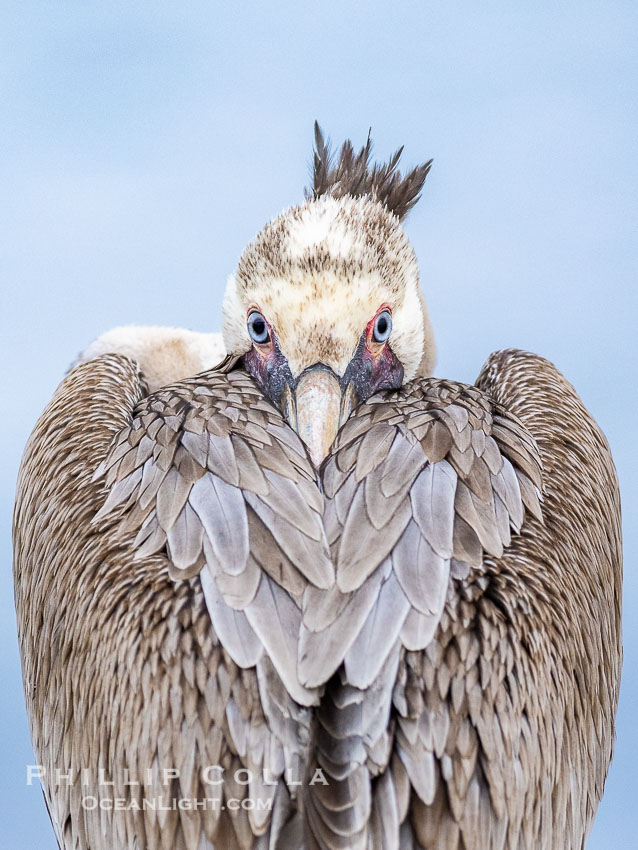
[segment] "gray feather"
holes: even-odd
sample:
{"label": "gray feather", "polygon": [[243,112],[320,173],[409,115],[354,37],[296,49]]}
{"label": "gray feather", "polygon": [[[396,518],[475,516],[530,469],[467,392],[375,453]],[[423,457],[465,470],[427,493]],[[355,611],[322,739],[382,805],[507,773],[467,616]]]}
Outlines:
{"label": "gray feather", "polygon": [[249,550],[248,526],[245,503],[241,491],[213,475],[209,474],[197,481],[191,490],[189,502],[201,521],[216,558],[222,568],[232,574],[237,575],[245,568]]}
{"label": "gray feather", "polygon": [[209,614],[216,633],[223,646],[238,666],[245,668],[254,667],[261,657],[263,650],[263,645],[252,628],[245,614],[234,610],[227,605],[217,590],[214,578],[206,568],[200,572],[200,578]]}
{"label": "gray feather", "polygon": [[400,584],[411,605],[424,614],[440,614],[447,588],[449,569],[449,561],[437,555],[421,534],[416,522],[412,519],[392,552],[392,564]]}
{"label": "gray feather", "polygon": [[310,705],[316,702],[316,694],[301,686],[297,673],[297,647],[301,622],[301,612],[287,593],[267,576],[263,575],[256,595],[246,610],[246,616],[254,631],[262,642],[283,682],[293,698],[302,705]]}
{"label": "gray feather", "polygon": [[443,460],[428,466],[419,474],[410,492],[410,499],[414,518],[422,533],[434,551],[442,558],[450,558],[453,550],[454,501],[457,481],[457,476],[450,464]]}
{"label": "gray feather", "polygon": [[348,681],[356,687],[363,689],[369,686],[375,679],[398,638],[401,628],[410,608],[410,604],[402,590],[393,571],[382,585],[376,601],[357,637],[346,654],[344,661]]}

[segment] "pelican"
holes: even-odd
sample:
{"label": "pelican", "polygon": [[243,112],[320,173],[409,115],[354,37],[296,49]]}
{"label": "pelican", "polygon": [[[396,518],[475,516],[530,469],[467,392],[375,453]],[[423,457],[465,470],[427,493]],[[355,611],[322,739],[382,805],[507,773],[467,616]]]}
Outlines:
{"label": "pelican", "polygon": [[222,336],[165,328],[117,328],[92,343],[65,377],[28,440],[19,476],[14,521],[15,591],[26,703],[42,787],[59,847],[65,850],[296,850],[417,850],[563,850],[584,848],[611,762],[620,674],[621,546],[618,483],[607,440],[566,378],[545,358],[514,349],[491,354],[473,386],[432,377],[436,348],[415,258],[401,222],[420,195],[431,162],[400,175],[398,151],[386,165],[372,165],[370,139],[358,153],[347,141],[335,156],[316,126],[313,182],[303,201],[270,221],[245,250],[224,294]]}

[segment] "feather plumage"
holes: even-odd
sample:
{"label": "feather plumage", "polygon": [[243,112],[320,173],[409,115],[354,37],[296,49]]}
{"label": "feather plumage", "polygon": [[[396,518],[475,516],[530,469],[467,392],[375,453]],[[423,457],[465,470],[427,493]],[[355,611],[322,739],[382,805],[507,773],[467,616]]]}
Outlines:
{"label": "feather plumage", "polygon": [[[19,587],[27,588],[33,559],[50,558],[30,542],[56,490],[29,491],[29,483],[42,460],[87,444],[80,488],[66,497],[84,511],[89,536],[70,541],[60,521],[46,532],[66,554],[73,544],[77,563],[90,563],[96,538],[106,544],[85,610],[111,610],[124,623],[137,599],[161,586],[163,615],[153,615],[145,602],[137,614],[160,629],[163,664],[135,661],[137,682],[155,681],[156,701],[164,691],[163,676],[177,677],[170,687],[170,714],[179,725],[154,727],[132,690],[118,711],[147,718],[124,748],[133,754],[156,734],[168,735],[167,755],[187,772],[180,716],[202,725],[199,734],[257,773],[266,765],[276,779],[273,786],[253,777],[250,794],[273,803],[273,812],[237,821],[217,816],[206,827],[218,842],[232,831],[231,846],[255,846],[259,836],[303,829],[295,795],[306,800],[307,825],[317,846],[376,846],[436,834],[455,846],[507,847],[536,801],[530,776],[542,775],[536,752],[559,721],[550,690],[540,690],[532,656],[521,654],[520,640],[534,640],[543,659],[548,632],[527,635],[516,622],[543,604],[545,618],[562,617],[565,593],[558,604],[539,567],[537,541],[543,541],[544,558],[560,568],[551,529],[565,526],[561,496],[569,480],[572,496],[592,489],[609,494],[598,519],[592,520],[591,498],[580,496],[590,528],[616,529],[613,484],[599,486],[611,472],[604,442],[581,407],[579,446],[590,446],[593,478],[569,462],[567,445],[554,437],[554,422],[577,405],[576,397],[546,361],[516,352],[495,356],[482,373],[478,389],[424,378],[375,397],[357,409],[340,434],[318,480],[303,447],[273,407],[260,407],[261,425],[248,415],[256,387],[234,364],[145,397],[133,366],[122,357],[105,357],[70,374],[32,438],[22,471],[24,498],[15,509]],[[113,415],[89,440],[85,429],[58,431],[57,421],[74,422],[68,411],[84,405],[87,390],[100,406],[101,394],[128,393],[128,401],[109,405]],[[283,770],[322,768],[332,791],[289,787]],[[593,813],[571,790],[562,795],[563,806],[579,805],[578,820],[569,822],[573,842]],[[180,633],[197,649],[202,703],[191,702],[194,683]],[[512,375],[535,399],[533,419],[511,393]],[[49,803],[58,823],[74,797],[50,790]],[[594,552],[592,539],[585,557],[613,570],[609,543]],[[169,832],[189,847],[198,831],[176,821]],[[37,724],[39,752],[60,735],[48,723]],[[120,553],[135,540],[137,551],[131,573],[120,569]],[[559,846],[563,836],[557,821],[543,828],[547,846]],[[564,771],[570,749],[552,748],[553,770]],[[599,695],[605,719],[612,720],[614,695]],[[99,829],[88,817],[87,825],[73,827],[75,838]],[[37,592],[18,596],[19,612],[37,600]],[[23,647],[34,643],[38,635],[22,625]],[[512,778],[502,752],[521,761]],[[535,725],[520,738],[522,710]],[[79,743],[89,761],[101,752]],[[568,526],[569,546],[584,545]],[[149,626],[141,626],[138,639],[150,640]],[[604,757],[596,762],[597,778],[607,765]],[[257,458],[271,451],[273,460],[264,465]],[[419,802],[406,804],[406,786]],[[596,643],[589,628],[588,659]],[[42,671],[57,663],[49,652]],[[122,840],[138,829],[131,820]],[[35,697],[36,719],[44,697]],[[546,597],[532,596],[538,584]]]}
{"label": "feather plumage", "polygon": [[[209,339],[198,368],[187,369],[197,342],[192,334],[168,357],[169,333],[140,338],[141,375],[121,332],[97,342],[63,381],[30,437],[21,468],[14,525],[16,601],[27,703],[38,761],[45,766],[44,793],[60,846],[74,850],[111,848],[292,848],[501,850],[581,848],[593,818],[611,755],[620,663],[620,530],[617,482],[607,442],[571,387],[549,362],[515,350],[492,355],[474,386],[425,377],[433,364],[433,345],[412,250],[398,223],[419,196],[430,163],[399,176],[399,150],[385,166],[370,165],[371,140],[357,153],[347,141],[335,162],[317,127],[312,198],[270,223],[244,253],[224,304],[227,359],[211,370]],[[341,378],[378,306],[392,303],[396,384],[367,398],[348,416],[320,468],[260,383],[248,374],[246,310],[258,302],[276,325],[289,360],[274,377],[291,385],[317,362]],[[113,791],[132,806],[123,813],[82,808],[81,796],[111,793],[99,784],[100,767],[113,775]],[[214,799],[214,807],[154,809],[140,805],[149,794]],[[54,783],[56,767],[77,777],[87,768],[90,787]],[[207,765],[223,767],[225,782],[212,786],[204,779]],[[144,788],[125,783],[124,768],[149,780]],[[339,316],[330,328],[317,326],[311,300],[320,316]],[[119,339],[123,354],[104,354],[107,339]],[[163,768],[176,768],[180,775],[163,784]]]}

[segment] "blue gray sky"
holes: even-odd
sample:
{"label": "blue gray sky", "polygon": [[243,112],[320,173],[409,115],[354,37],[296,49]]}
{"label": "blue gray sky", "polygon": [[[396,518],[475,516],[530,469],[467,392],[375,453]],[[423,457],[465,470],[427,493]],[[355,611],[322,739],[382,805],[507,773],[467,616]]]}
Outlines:
{"label": "blue gray sky", "polygon": [[575,385],[609,437],[620,475],[625,514],[625,665],[615,758],[589,848],[635,848],[638,673],[638,581],[634,567],[638,492],[635,436],[637,201],[638,6],[633,2],[418,2],[226,3],[37,2],[9,0],[4,5],[0,30],[0,337],[5,368],[1,451],[0,542],[2,550],[0,631],[3,837],[8,848],[54,850],[55,844],[38,786],[25,786],[26,765],[33,760],[23,705],[12,596],[10,518],[16,472],[26,437],[71,360],[94,336],[117,324],[140,323],[218,330],[223,286],[245,244],[270,217],[302,197],[312,144],[312,122],[316,117],[335,141],[363,142],[370,126],[380,158],[404,143],[406,165],[435,157],[423,198],[406,225],[421,264],[422,283],[438,338],[437,375],[472,382],[490,351],[509,345],[529,349],[551,358]]}

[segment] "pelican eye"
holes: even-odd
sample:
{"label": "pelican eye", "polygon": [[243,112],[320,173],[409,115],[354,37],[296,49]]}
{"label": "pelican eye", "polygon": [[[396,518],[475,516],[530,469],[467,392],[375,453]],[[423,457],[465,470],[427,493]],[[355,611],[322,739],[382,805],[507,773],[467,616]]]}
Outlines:
{"label": "pelican eye", "polygon": [[268,342],[270,335],[268,325],[265,319],[261,313],[257,311],[252,311],[248,318],[247,325],[249,334],[255,343],[262,344]]}
{"label": "pelican eye", "polygon": [[392,330],[392,318],[390,313],[388,310],[384,310],[377,315],[374,325],[373,336],[375,341],[379,343],[386,342],[389,337]]}

